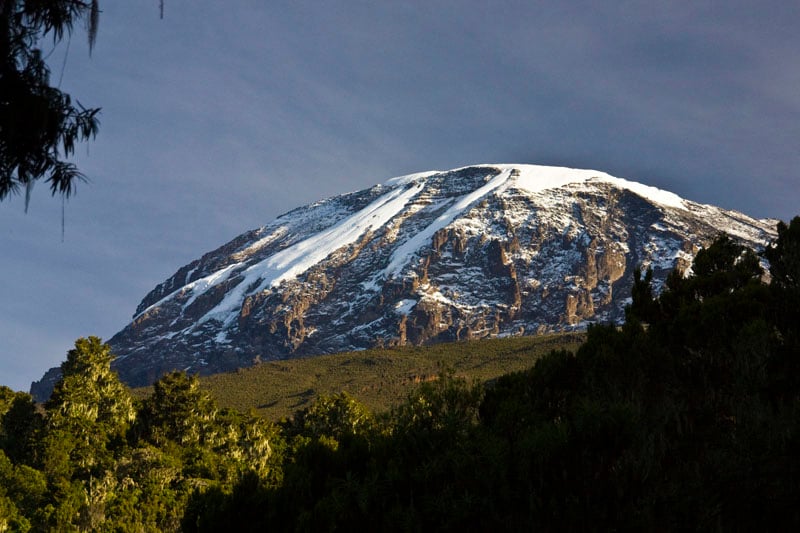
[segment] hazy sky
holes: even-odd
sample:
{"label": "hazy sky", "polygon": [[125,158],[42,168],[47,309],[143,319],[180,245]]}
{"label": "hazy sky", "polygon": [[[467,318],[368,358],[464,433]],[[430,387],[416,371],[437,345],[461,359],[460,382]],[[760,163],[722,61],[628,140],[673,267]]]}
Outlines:
{"label": "hazy sky", "polygon": [[495,162],[552,164],[593,169],[667,189],[689,199],[735,209],[757,217],[789,218],[800,213],[800,3],[785,1],[654,2],[348,1],[165,0],[164,20],[158,20],[158,2],[101,0],[100,31],[91,59],[81,30],[50,55],[54,81],[85,105],[103,107],[98,140],[80,148],[76,162],[91,179],[66,205],[66,238],[61,242],[61,203],[39,184],[27,215],[20,197],[0,204],[0,383],[22,390],[63,359],[77,337],[95,334],[107,339],[126,325],[143,296],[184,264],[292,208],[332,195],[357,190],[409,172]]}

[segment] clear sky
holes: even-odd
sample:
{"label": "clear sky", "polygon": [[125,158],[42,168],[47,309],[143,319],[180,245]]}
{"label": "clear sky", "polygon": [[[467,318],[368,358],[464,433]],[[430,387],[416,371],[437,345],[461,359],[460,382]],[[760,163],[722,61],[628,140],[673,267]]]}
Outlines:
{"label": "clear sky", "polygon": [[66,235],[61,239],[61,200],[51,198],[44,184],[37,186],[27,215],[20,197],[0,205],[0,383],[22,390],[63,359],[76,338],[95,334],[107,339],[127,324],[142,297],[184,264],[295,207],[326,197],[363,188],[404,173],[494,162],[551,164],[595,169],[673,191],[684,198],[739,210],[756,217],[790,218],[800,213],[800,3],[791,1],[552,2],[524,1],[348,1],[165,0],[164,20],[159,19],[158,2],[101,0],[100,30],[91,59],[82,29],[50,54],[54,80],[86,106],[103,107],[98,140],[78,148],[77,163],[90,178],[66,204]]}

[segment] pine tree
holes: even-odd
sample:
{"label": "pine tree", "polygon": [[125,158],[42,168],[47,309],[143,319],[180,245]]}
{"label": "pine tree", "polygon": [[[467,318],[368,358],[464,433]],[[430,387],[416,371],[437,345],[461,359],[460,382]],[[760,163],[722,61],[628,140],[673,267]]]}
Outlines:
{"label": "pine tree", "polygon": [[[53,458],[60,456],[69,461],[61,466],[72,468],[78,477],[86,478],[99,473],[110,467],[114,448],[123,445],[126,431],[135,418],[135,412],[129,392],[110,367],[112,356],[109,346],[96,337],[78,339],[73,350],[69,350],[67,359],[61,366],[62,378],[55,386],[53,394],[45,406],[49,445],[53,447]],[[57,449],[68,455],[57,454]]]}
{"label": "pine tree", "polygon": [[49,423],[52,428],[79,428],[87,424],[96,425],[98,429],[110,435],[122,435],[127,427],[135,418],[135,412],[128,390],[120,381],[116,373],[110,367],[113,356],[109,345],[105,344],[97,337],[92,336],[87,339],[82,337],[76,341],[75,348],[69,351],[67,359],[61,366],[62,378],[56,385],[53,393],[46,405]]}
{"label": "pine tree", "polygon": [[164,376],[153,385],[153,394],[144,402],[137,430],[145,439],[157,445],[161,445],[166,441],[172,441],[182,446],[188,446],[202,444],[213,438],[214,429],[213,424],[218,409],[210,394],[200,388],[199,379],[195,376],[189,376],[184,372],[175,371]]}

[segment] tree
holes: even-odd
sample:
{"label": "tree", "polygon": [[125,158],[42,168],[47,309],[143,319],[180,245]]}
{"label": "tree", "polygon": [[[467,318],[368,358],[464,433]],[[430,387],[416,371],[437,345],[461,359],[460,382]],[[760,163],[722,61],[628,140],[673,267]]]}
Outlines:
{"label": "tree", "polygon": [[36,444],[37,434],[43,426],[43,417],[37,411],[35,403],[29,394],[18,392],[9,403],[6,413],[0,416],[0,446],[13,462],[30,464]]}
{"label": "tree", "polygon": [[373,418],[365,406],[345,392],[329,396],[321,396],[309,407],[296,413],[290,431],[308,437],[331,437],[340,441],[345,435],[356,435],[369,430]]}
{"label": "tree", "polygon": [[34,183],[43,178],[49,185],[52,194],[68,197],[74,193],[78,181],[86,180],[84,176],[67,158],[73,154],[76,143],[86,141],[97,136],[99,108],[87,108],[51,83],[50,72],[39,44],[50,35],[55,45],[70,35],[76,23],[86,21],[90,50],[94,44],[97,32],[99,12],[98,0],[3,0],[0,4],[0,201],[24,188],[26,196],[26,209]]}
{"label": "tree", "polygon": [[464,435],[478,419],[478,409],[483,398],[483,387],[478,383],[469,384],[465,379],[456,377],[452,371],[444,371],[436,381],[422,383],[394,413],[396,420],[395,431],[401,433],[407,431],[420,432],[437,432],[450,435]]}
{"label": "tree", "polygon": [[135,411],[128,390],[119,380],[118,375],[109,368],[113,356],[108,345],[103,343],[97,336],[77,339],[74,349],[68,352],[67,360],[61,365],[62,379],[56,384],[53,394],[45,406],[47,413],[47,425],[52,435],[68,440],[72,438],[74,447],[70,453],[70,462],[87,473],[102,465],[110,448],[121,442],[129,425],[135,419]]}
{"label": "tree", "polygon": [[215,435],[214,423],[217,412],[217,406],[210,394],[200,388],[199,379],[195,376],[189,376],[184,372],[175,371],[165,375],[153,385],[154,392],[144,403],[139,422],[138,429],[145,439],[157,445],[162,445],[167,439],[182,446],[203,444]]}
{"label": "tree", "polygon": [[784,289],[800,290],[800,215],[793,218],[788,226],[782,221],[777,225],[778,240],[764,250],[764,256],[770,261],[770,273],[772,277],[772,283],[778,287]]}
{"label": "tree", "polygon": [[781,335],[781,353],[771,362],[780,378],[774,384],[776,392],[788,402],[795,400],[800,379],[800,332],[800,304],[800,241],[800,215],[792,219],[789,225],[781,221],[777,227],[778,239],[764,250],[763,255],[770,262],[771,287],[773,294],[772,317]]}

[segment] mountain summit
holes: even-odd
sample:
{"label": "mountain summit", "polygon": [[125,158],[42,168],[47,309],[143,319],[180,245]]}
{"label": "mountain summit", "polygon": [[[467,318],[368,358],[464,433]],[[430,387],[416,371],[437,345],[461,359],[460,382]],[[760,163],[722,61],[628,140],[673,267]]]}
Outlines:
{"label": "mountain summit", "polygon": [[634,269],[640,265],[652,267],[656,291],[672,268],[688,269],[697,250],[722,232],[757,250],[776,237],[774,220],[755,220],[740,213],[685,200],[669,192],[595,171],[543,166],[502,164],[474,166],[402,176],[364,190],[323,200],[288,212],[260,229],[252,230],[183,267],[149,293],[139,305],[130,323],[109,341],[118,357],[113,365],[128,384],[145,385],[173,368],[204,374],[234,369],[261,361],[336,352],[385,345],[418,344],[502,335],[519,335],[584,328],[590,322],[621,322],[630,294]]}

